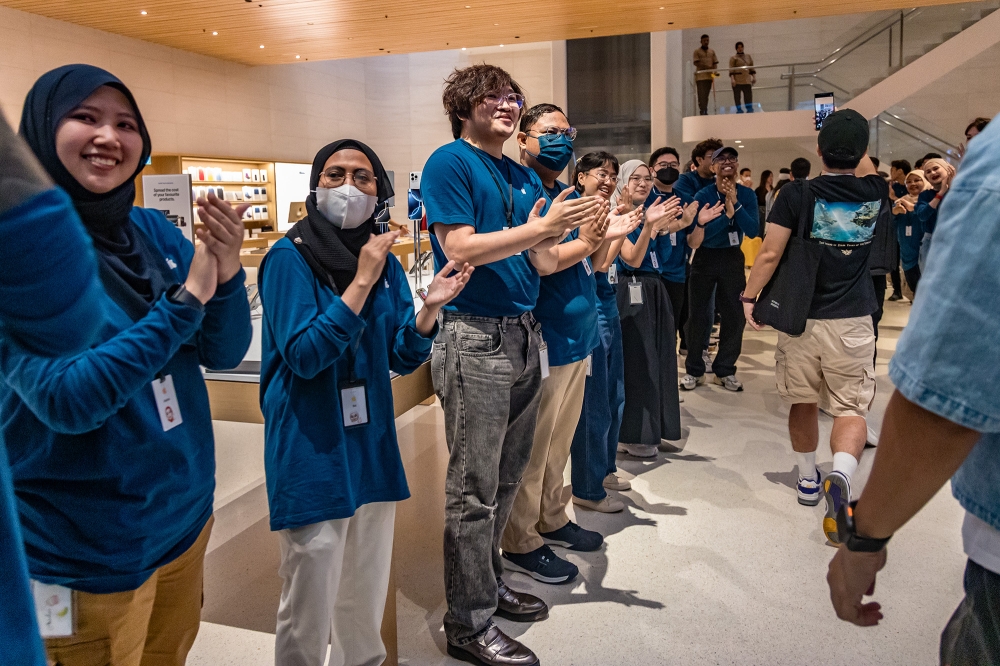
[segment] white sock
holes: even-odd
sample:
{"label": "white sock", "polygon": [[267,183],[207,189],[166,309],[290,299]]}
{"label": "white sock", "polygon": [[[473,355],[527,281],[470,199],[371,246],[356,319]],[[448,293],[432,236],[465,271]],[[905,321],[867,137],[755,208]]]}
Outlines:
{"label": "white sock", "polygon": [[850,454],[845,452],[836,452],[833,457],[833,471],[840,472],[850,481],[858,466],[859,462],[857,458]]}
{"label": "white sock", "polygon": [[816,477],[815,452],[803,453],[796,452],[799,479],[803,479],[814,480]]}

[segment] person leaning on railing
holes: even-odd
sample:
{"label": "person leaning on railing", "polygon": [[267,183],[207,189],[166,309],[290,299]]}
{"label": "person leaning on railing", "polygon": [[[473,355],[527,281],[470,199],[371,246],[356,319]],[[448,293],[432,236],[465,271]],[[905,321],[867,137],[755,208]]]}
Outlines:
{"label": "person leaning on railing", "polygon": [[[752,57],[744,52],[744,44],[740,41],[735,44],[736,54],[729,59],[729,73],[737,113],[753,112],[752,99],[752,87],[756,82],[756,73]],[[741,94],[743,99],[743,105],[741,105]]]}

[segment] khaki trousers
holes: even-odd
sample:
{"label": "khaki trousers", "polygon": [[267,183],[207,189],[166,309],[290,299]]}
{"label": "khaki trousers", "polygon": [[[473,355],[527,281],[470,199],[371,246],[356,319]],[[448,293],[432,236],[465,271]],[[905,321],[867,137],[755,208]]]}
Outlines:
{"label": "khaki trousers", "polygon": [[199,630],[203,593],[203,567],[205,554],[214,520],[213,516],[206,524],[195,543],[174,561],[157,569],[151,577],[136,590],[98,595],[75,590],[76,633],[73,637],[45,639],[49,666],[183,666]]}
{"label": "khaki trousers", "polygon": [[572,442],[581,413],[585,388],[587,358],[571,364],[551,368],[549,377],[542,382],[541,399],[534,434],[532,452],[520,484],[501,542],[502,550],[513,553],[529,553],[545,544],[540,534],[559,529],[570,522],[565,510],[567,502],[563,500],[564,473],[569,457]]}

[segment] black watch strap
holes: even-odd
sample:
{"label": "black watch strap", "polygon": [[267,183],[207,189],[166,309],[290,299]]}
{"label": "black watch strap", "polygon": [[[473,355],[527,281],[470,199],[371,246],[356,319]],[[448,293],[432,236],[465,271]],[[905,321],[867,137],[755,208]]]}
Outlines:
{"label": "black watch strap", "polygon": [[181,283],[168,289],[167,294],[168,299],[175,303],[192,307],[200,311],[204,310],[205,306],[199,299],[186,289]]}
{"label": "black watch strap", "polygon": [[878,538],[865,537],[857,534],[853,514],[857,501],[842,505],[837,517],[837,525],[840,542],[853,552],[880,552],[892,537]]}

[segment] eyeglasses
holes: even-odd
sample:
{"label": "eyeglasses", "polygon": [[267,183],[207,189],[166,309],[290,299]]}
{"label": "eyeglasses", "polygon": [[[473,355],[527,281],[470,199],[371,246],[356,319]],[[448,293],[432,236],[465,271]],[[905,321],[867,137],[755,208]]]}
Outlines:
{"label": "eyeglasses", "polygon": [[714,163],[721,163],[734,164],[738,162],[738,158],[730,156],[720,156],[714,160]]}
{"label": "eyeglasses", "polygon": [[593,177],[599,182],[608,182],[612,184],[617,184],[618,180],[617,176],[602,170],[603,171],[588,171],[584,173]]}
{"label": "eyeglasses", "polygon": [[654,179],[650,176],[631,176],[628,181],[631,185],[631,183],[644,183],[651,184]]}
{"label": "eyeglasses", "polygon": [[485,103],[491,106],[499,107],[505,102],[511,107],[523,108],[525,99],[523,95],[516,93],[504,94],[489,93],[482,99]]}
{"label": "eyeglasses", "polygon": [[572,127],[565,128],[551,127],[543,131],[529,130],[529,132],[534,132],[540,136],[545,135],[555,136],[560,135],[564,135],[572,141],[577,137],[577,129]]}
{"label": "eyeglasses", "polygon": [[662,162],[658,161],[654,166],[656,170],[667,168],[672,168],[679,169],[680,165],[679,162]]}
{"label": "eyeglasses", "polygon": [[332,167],[320,175],[333,187],[339,187],[345,183],[345,179],[350,178],[355,186],[362,189],[376,185],[377,180],[373,172],[363,168],[357,169],[351,173],[347,173],[345,169],[338,167]]}

